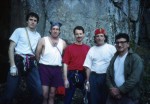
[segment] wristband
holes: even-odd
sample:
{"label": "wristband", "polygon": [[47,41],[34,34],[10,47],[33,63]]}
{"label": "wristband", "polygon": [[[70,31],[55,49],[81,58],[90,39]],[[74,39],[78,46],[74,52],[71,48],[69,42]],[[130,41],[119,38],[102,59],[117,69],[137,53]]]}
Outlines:
{"label": "wristband", "polygon": [[85,82],[88,84],[89,84],[89,81]]}

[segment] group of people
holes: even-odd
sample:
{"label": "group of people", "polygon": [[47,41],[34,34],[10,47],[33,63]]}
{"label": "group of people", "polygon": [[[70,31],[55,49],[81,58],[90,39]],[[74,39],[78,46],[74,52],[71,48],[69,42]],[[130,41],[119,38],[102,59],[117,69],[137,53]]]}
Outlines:
{"label": "group of people", "polygon": [[143,62],[141,58],[135,53],[131,50],[130,46],[130,42],[129,35],[125,33],[120,33],[116,35],[115,40],[115,46],[107,43],[108,37],[106,33],[105,29],[101,28],[95,30],[94,34],[94,39],[95,45],[91,47],[83,43],[83,40],[85,36],[85,32],[83,26],[76,26],[73,31],[75,42],[69,45],[67,45],[65,41],[59,37],[60,33],[60,28],[62,24],[58,22],[50,22],[51,26],[49,32],[50,34],[41,38],[40,34],[36,31],[36,27],[39,21],[39,17],[36,13],[32,12],[26,16],[27,27],[17,28],[13,33],[10,38],[9,52],[10,66],[10,71],[8,74],[7,81],[6,90],[4,94],[0,99],[0,104],[11,104],[13,99],[15,95],[22,76],[25,76],[26,81],[29,89],[31,93],[31,98],[28,104],[54,104],[55,102],[56,89],[61,86],[65,86],[64,104],[71,104],[76,88],[79,88],[85,95],[85,88],[88,93],[88,104],[137,104],[140,102],[138,100],[140,96],[140,88],[143,71]]}

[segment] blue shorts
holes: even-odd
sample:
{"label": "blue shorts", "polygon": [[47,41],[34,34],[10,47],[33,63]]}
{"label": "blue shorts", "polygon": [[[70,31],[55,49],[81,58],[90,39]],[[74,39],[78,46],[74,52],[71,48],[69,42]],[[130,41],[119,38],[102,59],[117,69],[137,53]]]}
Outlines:
{"label": "blue shorts", "polygon": [[62,73],[63,75],[62,71],[62,67],[58,66],[54,66],[48,65],[39,64],[39,71],[42,85],[50,86],[51,87],[55,87],[64,86],[64,83]]}

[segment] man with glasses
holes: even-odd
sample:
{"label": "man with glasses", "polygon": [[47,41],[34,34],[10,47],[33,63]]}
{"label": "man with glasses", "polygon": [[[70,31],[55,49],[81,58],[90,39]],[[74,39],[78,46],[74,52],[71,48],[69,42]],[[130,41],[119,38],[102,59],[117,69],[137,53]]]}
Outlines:
{"label": "man with glasses", "polygon": [[87,78],[86,87],[90,92],[90,98],[91,104],[105,104],[106,102],[107,96],[106,79],[106,71],[110,61],[116,51],[116,48],[112,45],[107,43],[107,37],[106,32],[103,28],[99,28],[95,30],[95,34],[94,39],[96,45],[90,48],[90,49],[87,55],[83,66],[86,68],[86,72]]}
{"label": "man with glasses", "polygon": [[109,96],[106,104],[138,104],[138,100],[140,96],[140,87],[143,70],[143,63],[141,58],[135,53],[130,49],[129,38],[128,34],[124,33],[119,33],[115,38],[116,47],[117,51],[112,59],[111,58],[110,64],[107,71],[107,83],[109,90]]}

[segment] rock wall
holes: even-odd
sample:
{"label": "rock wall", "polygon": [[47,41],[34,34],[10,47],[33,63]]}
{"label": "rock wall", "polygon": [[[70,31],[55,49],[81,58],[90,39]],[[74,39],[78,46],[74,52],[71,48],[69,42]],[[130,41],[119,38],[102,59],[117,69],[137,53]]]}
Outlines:
{"label": "rock wall", "polygon": [[[93,45],[93,34],[95,29],[101,27],[106,29],[108,37],[109,37],[109,43],[114,43],[114,37],[117,33],[121,32],[125,32],[129,34],[136,43],[138,42],[139,34],[139,13],[140,1],[138,0],[23,0],[19,1],[12,1],[12,11],[11,13],[20,15],[17,18],[12,15],[12,19],[15,23],[10,23],[13,24],[17,24],[17,20],[21,24],[25,23],[24,22],[23,18],[19,17],[21,14],[24,18],[24,14],[29,13],[27,12],[33,11],[39,14],[40,18],[40,22],[38,26],[38,30],[41,34],[42,36],[47,35],[50,27],[49,21],[58,21],[62,23],[63,25],[61,29],[61,37],[71,43],[74,41],[73,30],[74,26],[80,25],[84,27],[85,29],[86,38],[85,38],[84,42],[90,45]],[[18,11],[20,7],[20,12],[16,11],[16,8]],[[13,29],[16,26],[12,26]],[[16,4],[13,3],[16,2]]]}

